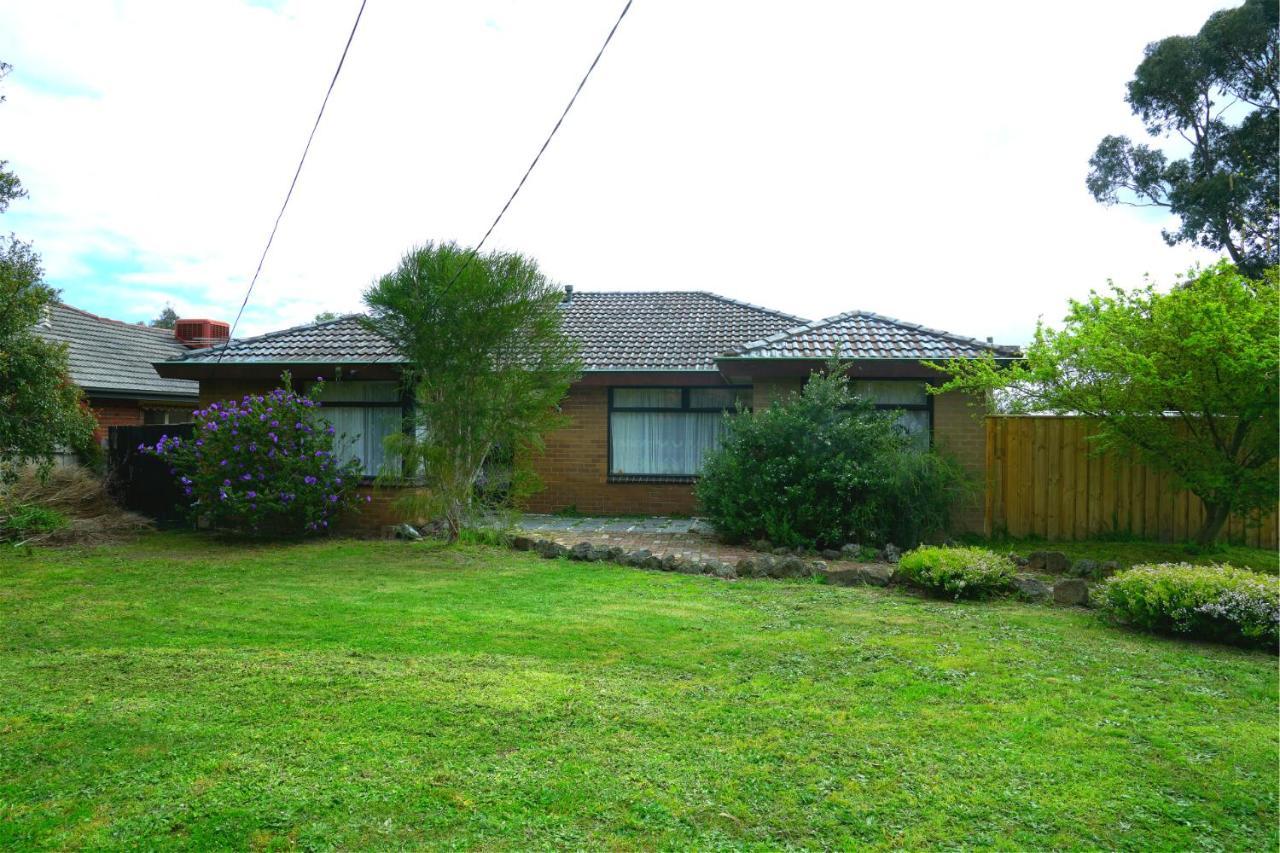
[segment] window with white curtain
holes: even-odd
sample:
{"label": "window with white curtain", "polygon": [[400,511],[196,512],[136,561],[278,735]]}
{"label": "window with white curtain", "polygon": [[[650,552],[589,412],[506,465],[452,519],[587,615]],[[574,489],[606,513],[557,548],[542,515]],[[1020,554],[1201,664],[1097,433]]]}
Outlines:
{"label": "window with white curtain", "polygon": [[871,400],[877,409],[899,411],[897,423],[913,440],[917,447],[923,450],[930,446],[932,413],[925,383],[920,381],[904,380],[859,380],[852,383],[853,393]]}
{"label": "window with white curtain", "polygon": [[399,385],[396,381],[340,381],[324,385],[315,398],[320,404],[319,413],[335,430],[334,454],[343,462],[353,459],[360,461],[362,471],[367,477],[379,474],[386,457],[383,442],[386,436],[402,431],[404,417]]}
{"label": "window with white curtain", "polygon": [[724,414],[739,404],[746,406],[750,404],[750,389],[727,387],[691,388],[612,388],[609,393],[610,477],[666,477],[683,478],[697,476],[707,454],[719,445],[724,429]]}

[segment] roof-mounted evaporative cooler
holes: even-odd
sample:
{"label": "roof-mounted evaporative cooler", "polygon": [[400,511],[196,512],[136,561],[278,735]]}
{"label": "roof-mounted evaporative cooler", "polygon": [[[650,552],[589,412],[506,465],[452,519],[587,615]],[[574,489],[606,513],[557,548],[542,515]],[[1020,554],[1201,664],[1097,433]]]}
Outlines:
{"label": "roof-mounted evaporative cooler", "polygon": [[180,319],[175,322],[174,331],[175,338],[184,345],[190,348],[202,348],[226,342],[230,333],[230,326],[226,322],[207,319]]}

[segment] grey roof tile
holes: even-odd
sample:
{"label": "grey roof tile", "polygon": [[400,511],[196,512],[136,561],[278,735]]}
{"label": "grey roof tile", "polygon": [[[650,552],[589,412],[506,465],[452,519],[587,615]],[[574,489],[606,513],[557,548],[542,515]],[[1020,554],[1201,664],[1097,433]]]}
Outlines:
{"label": "grey roof tile", "polygon": [[191,363],[207,363],[220,361],[227,364],[270,363],[348,363],[399,362],[404,361],[391,343],[364,323],[362,316],[353,314],[327,321],[302,325],[253,337],[236,339],[224,348],[220,345],[189,351],[179,360]]}
{"label": "grey roof tile", "polygon": [[801,318],[702,291],[651,291],[643,292],[575,292],[561,307],[566,332],[579,341],[586,370],[673,370],[712,369],[717,356],[751,341],[805,321]]}
{"label": "grey roof tile", "polygon": [[864,311],[853,311],[785,330],[739,347],[730,357],[758,359],[828,359],[834,356],[851,359],[897,359],[922,360],[977,357],[989,352],[998,357],[1020,357],[1018,347],[993,344]]}
{"label": "grey roof tile", "polygon": [[35,332],[45,340],[68,344],[68,360],[72,380],[87,392],[127,394],[195,400],[198,396],[198,383],[194,381],[161,378],[151,364],[186,353],[185,347],[174,339],[172,330],[150,328],[97,316],[61,303],[55,303],[50,307],[49,323],[36,326]]}
{"label": "grey roof tile", "polygon": [[[653,291],[649,292],[575,292],[561,306],[565,332],[580,342],[585,370],[713,370],[716,356],[749,341],[805,321],[801,318],[700,291]],[[391,343],[364,324],[359,314],[233,341],[222,354],[220,346],[190,351],[179,360],[193,364],[214,362],[221,356],[224,364],[312,362],[340,363],[403,362]]]}

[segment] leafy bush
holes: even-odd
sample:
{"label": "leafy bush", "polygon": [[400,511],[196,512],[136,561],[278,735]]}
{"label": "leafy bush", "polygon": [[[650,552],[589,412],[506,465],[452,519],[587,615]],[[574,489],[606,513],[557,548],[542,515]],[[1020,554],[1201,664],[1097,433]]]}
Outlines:
{"label": "leafy bush", "polygon": [[1274,649],[1280,639],[1280,580],[1248,570],[1222,565],[1198,566],[1179,563],[1140,565],[1109,579],[1104,586],[1101,598],[1108,612],[1118,620],[1143,629],[1186,634],[1200,638],[1258,645]]}
{"label": "leafy bush", "polygon": [[264,395],[247,395],[240,400],[215,403],[194,412],[195,432],[190,440],[162,436],[155,446],[138,448],[167,460],[191,501],[188,511],[193,520],[200,519],[217,528],[241,532],[292,535],[327,531],[335,517],[354,506],[361,473],[359,461],[339,462],[333,454],[334,430],[320,415],[317,402],[292,390],[286,373],[283,387]]}
{"label": "leafy bush", "polygon": [[849,541],[912,544],[948,526],[951,507],[967,488],[967,477],[954,461],[933,451],[921,452],[898,426],[894,412],[877,410],[870,402],[854,394],[840,365],[833,365],[826,375],[814,374],[801,393],[776,402],[763,411],[731,415],[722,446],[707,458],[696,490],[703,512],[722,534],[735,542],[764,538],[779,546],[816,548],[837,547]]}
{"label": "leafy bush", "polygon": [[921,547],[903,555],[898,564],[899,577],[927,590],[957,598],[981,598],[1002,593],[1011,589],[1015,567],[1010,558],[984,549],[971,547]]}

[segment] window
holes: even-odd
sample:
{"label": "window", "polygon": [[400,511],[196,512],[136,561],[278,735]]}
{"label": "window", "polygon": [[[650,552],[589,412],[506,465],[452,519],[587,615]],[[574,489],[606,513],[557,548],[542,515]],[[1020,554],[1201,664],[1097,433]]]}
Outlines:
{"label": "window", "polygon": [[398,383],[393,381],[341,381],[325,385],[314,398],[321,403],[320,414],[335,430],[335,454],[340,461],[359,460],[364,474],[369,477],[378,474],[385,460],[383,441],[387,436],[401,431],[404,420],[403,406]]}
{"label": "window", "polygon": [[853,393],[870,399],[878,409],[901,411],[897,422],[903,430],[910,435],[920,449],[927,449],[930,444],[932,421],[932,409],[925,382],[904,380],[860,380],[852,383]]}
{"label": "window", "polygon": [[609,476],[614,479],[637,478],[667,478],[688,479],[697,475],[708,452],[718,446],[723,432],[725,412],[734,409],[737,404],[749,405],[751,392],[749,388],[712,387],[708,388],[612,388],[609,395]]}
{"label": "window", "polygon": [[192,422],[191,409],[180,410],[173,409],[143,409],[143,424],[148,425],[179,424]]}

